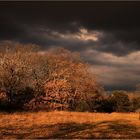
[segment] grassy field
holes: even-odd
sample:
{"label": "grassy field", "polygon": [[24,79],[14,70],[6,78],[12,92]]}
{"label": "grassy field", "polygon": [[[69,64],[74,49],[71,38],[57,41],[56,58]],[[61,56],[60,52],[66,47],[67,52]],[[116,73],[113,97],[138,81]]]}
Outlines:
{"label": "grassy field", "polygon": [[44,139],[51,138],[85,138],[93,138],[91,139],[98,138],[140,138],[140,127],[139,114],[135,113],[110,113],[112,114],[104,113],[89,113],[71,112],[55,111],[53,112],[48,112],[26,113],[14,113],[10,114],[4,113],[0,113],[0,139],[7,139],[36,138]]}

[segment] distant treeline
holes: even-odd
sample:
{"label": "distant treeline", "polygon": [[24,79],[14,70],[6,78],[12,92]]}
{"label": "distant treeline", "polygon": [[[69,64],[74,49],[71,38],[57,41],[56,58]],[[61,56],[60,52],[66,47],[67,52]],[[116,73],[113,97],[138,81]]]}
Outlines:
{"label": "distant treeline", "polygon": [[53,110],[83,111],[100,112],[115,112],[113,111],[122,112],[126,112],[135,111],[140,108],[140,97],[134,96],[130,98],[125,91],[114,91],[111,95],[107,95],[102,87],[97,83],[95,75],[89,71],[89,65],[82,61],[81,56],[77,53],[71,52],[67,50],[62,48],[52,49],[46,51],[42,51],[38,46],[31,44],[27,45],[23,45],[16,43],[7,43],[0,47],[0,110],[8,111],[37,110],[44,110],[48,111]]}

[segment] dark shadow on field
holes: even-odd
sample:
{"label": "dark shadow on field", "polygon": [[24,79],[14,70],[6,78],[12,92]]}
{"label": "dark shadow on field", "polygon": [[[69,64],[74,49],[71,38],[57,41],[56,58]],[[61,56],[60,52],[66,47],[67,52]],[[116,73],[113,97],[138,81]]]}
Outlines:
{"label": "dark shadow on field", "polygon": [[23,139],[27,138],[42,139],[54,138],[52,139],[59,138],[69,139],[72,138],[84,138],[89,139],[106,138],[123,138],[121,139],[128,138],[126,139],[133,138],[140,138],[140,132],[138,132],[138,127],[128,124],[128,122],[118,121],[105,121],[96,123],[90,124],[83,123],[85,124],[73,123],[69,123],[50,125],[45,125],[45,124],[40,126],[24,127],[14,126],[4,127],[0,127],[0,139],[4,139],[4,138],[8,139],[10,138]]}

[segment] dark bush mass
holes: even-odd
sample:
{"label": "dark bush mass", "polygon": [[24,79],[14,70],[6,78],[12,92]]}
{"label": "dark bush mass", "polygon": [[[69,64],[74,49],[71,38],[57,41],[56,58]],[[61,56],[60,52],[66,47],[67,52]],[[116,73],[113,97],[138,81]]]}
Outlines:
{"label": "dark bush mass", "polygon": [[121,91],[114,91],[111,96],[110,99],[109,99],[112,104],[113,110],[113,111],[120,112],[129,112],[130,102],[127,94]]}

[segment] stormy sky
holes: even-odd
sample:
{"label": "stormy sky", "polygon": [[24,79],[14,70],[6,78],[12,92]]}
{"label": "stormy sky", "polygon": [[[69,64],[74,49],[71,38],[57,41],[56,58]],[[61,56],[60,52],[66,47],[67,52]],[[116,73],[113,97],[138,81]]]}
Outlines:
{"label": "stormy sky", "polygon": [[136,84],[140,83],[140,2],[136,1],[119,2],[107,1],[109,2],[101,1],[97,2],[93,1],[87,2],[73,2],[75,1],[67,2],[51,2],[47,1],[39,2],[24,2],[0,2],[0,43],[6,40],[14,41],[24,43],[32,43],[37,44],[42,46],[46,49],[54,47],[63,47],[68,49],[72,51],[79,51],[84,60],[91,64],[91,69],[98,77],[99,82],[104,85],[105,89],[112,90],[118,89],[123,90],[130,90],[134,89]]}

